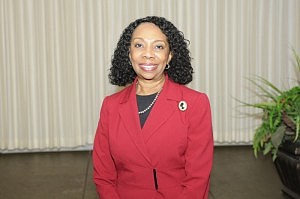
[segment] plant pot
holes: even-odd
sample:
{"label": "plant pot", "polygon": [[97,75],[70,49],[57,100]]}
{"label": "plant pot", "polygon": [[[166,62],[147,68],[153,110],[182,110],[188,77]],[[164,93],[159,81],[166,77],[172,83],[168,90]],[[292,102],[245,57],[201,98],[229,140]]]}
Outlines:
{"label": "plant pot", "polygon": [[282,191],[288,195],[295,199],[300,199],[300,142],[286,144],[284,144],[279,148],[275,162],[275,166],[279,175],[280,178],[283,185]]}

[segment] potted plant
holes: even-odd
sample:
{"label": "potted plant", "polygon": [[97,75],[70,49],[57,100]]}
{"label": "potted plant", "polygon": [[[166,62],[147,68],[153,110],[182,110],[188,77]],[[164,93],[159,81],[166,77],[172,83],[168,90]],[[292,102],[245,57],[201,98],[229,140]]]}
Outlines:
{"label": "potted plant", "polygon": [[[263,155],[272,154],[272,158],[274,162],[284,187],[283,188],[284,192],[295,198],[300,198],[300,81],[297,82],[297,85],[287,90],[282,90],[263,77],[257,77],[254,79],[249,79],[259,90],[258,94],[262,101],[255,103],[248,103],[242,102],[242,104],[262,110],[262,114],[260,115],[261,123],[255,131],[253,139],[253,148],[254,154],[257,158],[258,153],[262,152]],[[300,58],[294,49],[293,53],[296,60],[297,72],[300,72]]]}

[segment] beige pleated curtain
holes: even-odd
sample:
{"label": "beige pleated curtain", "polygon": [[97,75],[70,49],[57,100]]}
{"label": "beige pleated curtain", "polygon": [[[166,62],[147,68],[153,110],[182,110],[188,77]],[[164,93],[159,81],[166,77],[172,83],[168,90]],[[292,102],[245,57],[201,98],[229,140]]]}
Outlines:
{"label": "beige pleated curtain", "polygon": [[195,72],[193,82],[188,86],[208,94],[212,108],[215,144],[251,144],[253,133],[258,121],[243,115],[251,109],[241,108],[235,98],[251,101],[255,100],[252,86],[245,78],[254,75],[263,76],[281,88],[286,88],[294,84],[296,77],[291,48],[300,51],[300,0],[294,0],[98,0],[0,0],[0,152],[14,152],[91,149],[98,120],[101,103],[104,97],[121,89],[109,84],[107,76],[112,54],[122,30],[134,19],[150,15],[158,15],[168,18],[180,29],[191,42],[190,47]]}

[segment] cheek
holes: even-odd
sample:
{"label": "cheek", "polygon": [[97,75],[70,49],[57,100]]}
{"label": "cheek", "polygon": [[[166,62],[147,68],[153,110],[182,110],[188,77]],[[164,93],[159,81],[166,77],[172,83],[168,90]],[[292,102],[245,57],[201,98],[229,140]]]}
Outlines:
{"label": "cheek", "polygon": [[160,59],[163,63],[164,62],[168,63],[169,61],[169,56],[166,54],[162,55],[161,54]]}
{"label": "cheek", "polygon": [[137,60],[138,58],[138,53],[134,51],[130,51],[129,56],[130,61],[133,62]]}

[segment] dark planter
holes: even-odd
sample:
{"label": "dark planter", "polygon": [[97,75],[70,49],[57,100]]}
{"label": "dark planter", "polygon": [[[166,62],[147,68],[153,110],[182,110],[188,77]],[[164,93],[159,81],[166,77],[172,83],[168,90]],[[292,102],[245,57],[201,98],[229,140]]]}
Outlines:
{"label": "dark planter", "polygon": [[279,149],[276,160],[275,161],[275,166],[280,177],[281,181],[283,185],[282,191],[288,195],[295,199],[300,199],[300,142],[295,143],[285,142]]}

